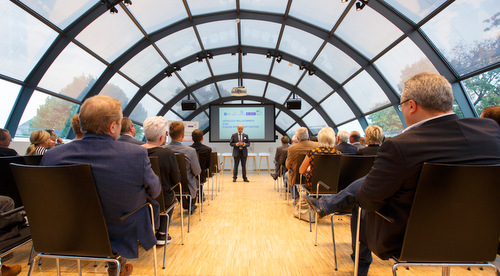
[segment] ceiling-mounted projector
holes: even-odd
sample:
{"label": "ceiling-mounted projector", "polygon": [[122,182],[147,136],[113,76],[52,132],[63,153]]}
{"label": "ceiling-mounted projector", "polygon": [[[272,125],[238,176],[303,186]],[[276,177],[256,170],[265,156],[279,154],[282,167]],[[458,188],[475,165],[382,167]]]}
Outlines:
{"label": "ceiling-mounted projector", "polygon": [[189,99],[187,100],[182,100],[181,105],[183,111],[192,110],[196,110],[196,104],[195,100]]}
{"label": "ceiling-mounted projector", "polygon": [[231,96],[247,96],[247,91],[245,87],[243,86],[239,86],[241,87],[236,87],[232,88],[231,92]]}
{"label": "ceiling-mounted projector", "polygon": [[299,99],[289,99],[286,103],[286,108],[289,109],[299,109],[300,111],[301,107],[301,100]]}

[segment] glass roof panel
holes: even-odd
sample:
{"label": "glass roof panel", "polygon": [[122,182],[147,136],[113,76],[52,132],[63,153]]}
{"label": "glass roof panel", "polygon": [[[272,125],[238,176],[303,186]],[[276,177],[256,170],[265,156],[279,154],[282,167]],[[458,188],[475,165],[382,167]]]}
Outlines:
{"label": "glass roof panel", "polygon": [[219,81],[218,80],[217,85],[222,98],[231,96],[231,89],[238,86],[238,80],[236,79],[231,79],[229,80]]}
{"label": "glass roof panel", "polygon": [[158,53],[153,46],[149,46],[136,55],[125,64],[120,70],[130,78],[141,85],[143,85],[156,75],[166,68],[168,65]]}
{"label": "glass roof panel", "polygon": [[0,102],[0,109],[3,112],[0,112],[0,128],[5,128],[5,125],[9,116],[20,91],[21,87],[19,85],[9,82],[0,79],[0,98],[2,99]]}
{"label": "glass roof panel", "polygon": [[219,48],[228,46],[232,46],[238,44],[237,33],[237,23],[233,20],[225,20],[223,21],[216,21],[208,23],[197,25],[197,29],[198,31],[203,45],[206,50]]}
{"label": "glass roof panel", "polygon": [[242,68],[243,72],[248,73],[253,73],[263,75],[267,75],[269,72],[270,67],[272,60],[273,59],[266,59],[263,55],[251,54],[247,54],[246,56],[242,56]]}
{"label": "glass roof panel", "polygon": [[139,1],[134,1],[133,5],[128,8],[128,9],[138,21],[147,33],[151,33],[181,20],[187,18],[187,13],[182,1],[181,0],[169,1],[145,0],[141,0]]}
{"label": "glass roof panel", "polygon": [[296,124],[295,124],[287,131],[287,135],[288,135],[291,140],[294,135],[295,135],[296,131],[300,126],[297,122]]}
{"label": "glass roof panel", "polygon": [[178,121],[183,120],[180,117],[173,112],[172,111],[168,111],[165,115],[164,117],[170,122],[171,121]]}
{"label": "glass roof panel", "polygon": [[96,4],[95,0],[70,1],[64,0],[46,0],[42,1],[38,0],[20,0],[25,4],[43,17],[57,26],[61,29],[64,29],[86,11]]}
{"label": "glass roof panel", "polygon": [[293,0],[290,10],[289,15],[298,19],[304,22],[321,28],[328,31],[331,31],[333,27],[346,8],[348,6],[340,1],[322,0],[316,0],[313,5],[310,0]]}
{"label": "glass roof panel", "polygon": [[[293,85],[297,85],[296,84],[304,72],[299,70],[297,66],[290,66],[288,61],[284,60],[283,59],[280,63],[276,62],[274,64],[272,71],[271,76],[274,77],[279,80],[287,82]],[[260,56],[264,59],[266,59],[266,57],[264,56]],[[265,74],[266,72],[264,71],[260,74]]]}
{"label": "glass roof panel", "polygon": [[210,84],[208,85],[203,87],[193,92],[194,95],[201,105],[204,105],[209,103],[210,102],[219,98],[219,95],[216,89],[214,84]]}
{"label": "glass roof panel", "polygon": [[[481,115],[483,109],[489,106],[500,106],[500,67],[495,69],[491,70],[467,79],[462,81],[462,83],[478,115]],[[463,112],[454,108],[455,113],[459,114]]]}
{"label": "glass roof panel", "polygon": [[295,120],[290,116],[284,112],[280,112],[275,121],[277,126],[284,130],[288,129],[291,125],[295,123]]}
{"label": "glass roof panel", "polygon": [[382,110],[373,113],[365,117],[370,125],[376,125],[380,126],[383,130],[385,137],[392,137],[397,135],[401,133],[404,128],[402,123],[394,107],[391,106]]}
{"label": "glass roof panel", "polygon": [[478,0],[476,1],[456,1],[425,24],[422,28],[427,35],[433,42],[450,63],[455,70],[461,75],[469,73],[495,63],[500,62],[499,40],[500,24],[498,24],[499,2],[496,0]]}
{"label": "glass roof panel", "polygon": [[368,6],[360,11],[356,11],[356,7],[354,5],[351,9],[336,31],[335,35],[345,41],[358,51],[370,59],[374,57],[387,47],[403,34],[399,29],[386,18]]}
{"label": "glass roof panel", "polygon": [[313,134],[313,135],[317,135],[317,134],[323,127],[327,126],[326,122],[325,121],[322,117],[317,111],[313,109],[310,113],[306,115],[303,119],[304,122]]}
{"label": "glass roof panel", "polygon": [[162,104],[152,97],[150,95],[146,94],[140,101],[134,109],[129,116],[130,119],[134,121],[142,123],[144,120],[150,117],[156,116],[157,114],[163,106]]}
{"label": "glass roof panel", "polygon": [[160,40],[155,43],[170,63],[174,63],[186,57],[194,54],[201,51],[200,45],[194,32],[193,28],[190,27],[176,32]]}
{"label": "glass roof panel", "polygon": [[253,96],[262,97],[264,92],[266,82],[258,80],[250,79],[243,79],[243,84],[246,88],[249,96]]}
{"label": "glass roof panel", "polygon": [[243,104],[261,104],[261,102],[257,101],[249,100],[245,100],[244,99]]}
{"label": "glass roof panel", "polygon": [[173,105],[171,109],[175,111],[178,114],[184,118],[184,119],[192,113],[192,111],[184,111],[182,110],[181,101],[185,99],[187,99],[187,97],[183,99],[182,99],[179,101],[174,105]]}
{"label": "glass roof panel", "polygon": [[236,100],[234,101],[230,101],[223,103],[226,104],[242,104],[242,101],[240,100]]}
{"label": "glass roof panel", "polygon": [[354,131],[358,131],[362,137],[364,135],[364,131],[359,122],[356,118],[355,120],[352,121],[341,125],[337,127],[338,131],[344,130],[345,131],[349,132]]}
{"label": "glass roof panel", "polygon": [[281,28],[281,24],[270,22],[254,20],[241,20],[241,37],[242,45],[253,46],[272,49],[276,47],[277,42]]}
{"label": "glass roof panel", "polygon": [[192,15],[194,16],[202,14],[212,13],[217,12],[229,10],[234,10],[236,9],[236,5],[235,0],[218,0],[215,5],[212,1],[200,0],[187,0],[187,3]]}
{"label": "glass roof panel", "polygon": [[321,105],[324,110],[332,120],[335,124],[339,124],[351,119],[355,117],[354,113],[352,111],[346,103],[338,94],[339,93],[335,93],[330,96],[321,103]]}
{"label": "glass roof panel", "polygon": [[289,0],[241,0],[239,1],[240,5],[240,9],[245,10],[250,10],[262,12],[278,13],[281,14],[285,13],[288,1]]}
{"label": "glass roof panel", "polygon": [[187,65],[183,68],[181,68],[182,70],[177,72],[180,76],[182,80],[186,83],[186,85],[190,86],[210,77],[211,75],[207,65],[205,62],[194,62]]}
{"label": "glass roof panel", "polygon": [[203,130],[207,128],[208,128],[209,124],[209,119],[205,113],[203,112],[200,113],[194,117],[191,121],[198,121],[199,123],[199,129]]}
{"label": "glass roof panel", "polygon": [[314,66],[318,67],[320,69],[340,84],[357,71],[361,66],[352,59],[352,58],[336,47],[329,43],[327,43],[317,58],[314,62]]}
{"label": "glass roof panel", "polygon": [[445,0],[424,0],[426,1],[418,0],[382,0],[390,4],[394,8],[414,22],[417,23],[421,21],[424,18],[435,10],[444,3],[447,1]]}
{"label": "glass roof panel", "polygon": [[282,87],[272,83],[269,83],[266,92],[265,96],[266,98],[276,102],[278,104],[284,104],[285,101],[290,94],[291,92],[288,90]]}
{"label": "glass roof panel", "polygon": [[375,64],[379,71],[383,72],[384,76],[399,95],[402,93],[404,82],[414,75],[423,72],[431,72],[439,74],[439,73],[424,53],[415,44],[411,39],[407,38],[400,43],[376,61]]}
{"label": "glass roof panel", "polygon": [[166,77],[151,89],[150,92],[155,96],[159,98],[163,103],[167,103],[169,101],[176,95],[186,88],[185,87],[184,85],[183,85],[175,74],[174,74],[170,77]]}
{"label": "glass roof panel", "polygon": [[317,101],[321,101],[328,94],[332,92],[333,88],[331,87],[321,79],[315,75],[309,76],[311,75],[306,74],[302,79],[298,86],[302,91],[312,98]]}
{"label": "glass roof panel", "polygon": [[301,102],[301,109],[297,110],[293,110],[291,111],[297,115],[297,116],[301,117],[309,111],[312,107],[308,102],[302,99]]}
{"label": "glass roof panel", "polygon": [[122,106],[122,111],[126,107],[128,103],[135,95],[139,88],[133,84],[119,74],[117,72],[108,82],[100,92],[99,95],[106,95],[117,99],[121,102]]}
{"label": "glass roof panel", "polygon": [[209,60],[210,65],[215,76],[229,74],[238,72],[238,56],[236,55],[232,56],[231,54],[225,54],[223,55],[218,55],[213,58],[214,59]]}
{"label": "glass roof panel", "polygon": [[73,43],[69,43],[67,47],[63,50],[45,73],[39,84],[40,87],[65,95],[78,100],[82,100],[92,86],[99,77],[101,73],[105,70],[106,66],[102,63]]}
{"label": "glass roof panel", "polygon": [[53,41],[59,35],[44,24],[25,12],[9,1],[2,1],[0,4],[0,24],[3,28],[0,28],[0,53],[0,74],[21,80],[25,79]]}
{"label": "glass roof panel", "polygon": [[384,92],[371,76],[365,71],[363,71],[347,83],[344,87],[345,90],[361,110],[362,112],[366,113],[389,103],[390,103],[389,99]]}
{"label": "glass roof panel", "polygon": [[293,27],[286,26],[279,46],[279,50],[295,56],[308,62],[312,60],[312,59],[319,49],[323,42],[319,37]]}

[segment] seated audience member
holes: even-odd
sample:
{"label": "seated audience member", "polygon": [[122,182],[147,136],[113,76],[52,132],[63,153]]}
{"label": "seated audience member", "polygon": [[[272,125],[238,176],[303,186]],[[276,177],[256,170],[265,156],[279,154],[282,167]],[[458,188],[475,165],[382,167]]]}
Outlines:
{"label": "seated audience member", "polygon": [[[54,148],[48,151],[42,159],[42,166],[69,165],[87,163],[91,165],[92,171],[107,227],[112,249],[120,261],[120,275],[129,275],[133,268],[132,264],[128,263],[126,258],[138,258],[138,241],[146,251],[154,246],[157,242],[151,223],[149,208],[142,208],[121,222],[120,217],[133,211],[149,201],[154,206],[155,226],[159,225],[159,207],[154,198],[158,197],[161,191],[161,185],[159,179],[152,170],[146,149],[129,143],[116,142],[121,130],[122,110],[120,101],[108,96],[98,95],[89,98],[81,105],[79,116],[82,131],[85,133],[83,139],[74,141]],[[108,262],[108,273],[112,275],[116,274],[116,263]]]}
{"label": "seated audience member", "polygon": [[380,146],[381,145],[384,138],[384,136],[382,128],[376,125],[369,125],[365,130],[365,135],[368,142],[368,146],[360,149],[359,148],[356,154],[359,155],[376,155]]}
{"label": "seated audience member", "polygon": [[299,142],[299,138],[298,140],[297,135],[294,135],[292,136],[291,145],[295,144]]}
{"label": "seated audience member", "polygon": [[288,150],[290,140],[288,136],[283,136],[281,139],[282,146],[278,147],[276,150],[275,156],[273,161],[275,165],[275,173],[270,175],[272,176],[275,181],[279,175],[280,176],[282,166],[284,166],[284,161],[287,159],[282,157]]}
{"label": "seated audience member", "polygon": [[121,129],[120,136],[118,139],[118,141],[126,142],[135,144],[140,145],[144,144],[145,143],[134,138],[136,134],[136,132],[135,127],[133,123],[129,118],[125,117],[122,120],[121,125]]}
{"label": "seated audience member", "polygon": [[15,156],[19,154],[13,149],[9,148],[10,144],[12,140],[11,136],[8,130],[6,129],[0,128],[0,156]]}
{"label": "seated audience member", "polygon": [[305,157],[299,169],[300,174],[305,174],[307,187],[310,191],[312,183],[311,182],[314,171],[314,162],[315,156],[320,155],[341,155],[341,152],[334,148],[336,139],[335,133],[331,127],[324,127],[319,131],[318,136],[319,147],[310,150]]}
{"label": "seated audience member", "polygon": [[191,210],[192,214],[196,210],[197,206],[195,205],[196,201],[197,187],[198,189],[197,183],[196,176],[201,173],[201,169],[195,149],[188,146],[182,144],[182,139],[183,141],[185,133],[184,130],[184,124],[179,121],[174,121],[170,123],[169,130],[169,134],[172,140],[169,144],[163,147],[173,150],[177,154],[184,154],[185,158],[187,177],[189,183],[188,187],[190,192],[191,198],[191,202],[189,202],[189,199],[185,197],[182,198],[183,202],[183,209],[189,210],[190,203],[192,207]]}
{"label": "seated audience member", "polygon": [[360,140],[360,144],[364,147],[368,146],[367,145],[366,138],[365,137],[361,137]]}
{"label": "seated audience member", "polygon": [[314,142],[318,142],[318,137],[314,136],[311,136],[309,140]]}
{"label": "seated audience member", "polygon": [[338,132],[337,137],[337,144],[335,147],[336,150],[338,150],[343,154],[354,154],[356,153],[358,149],[356,146],[348,144],[347,142],[349,138],[349,133],[346,131],[342,130]]}
{"label": "seated audience member", "polygon": [[201,183],[205,183],[208,176],[207,175],[207,169],[210,167],[211,159],[212,148],[209,147],[203,144],[202,145],[203,139],[203,131],[199,129],[195,129],[192,133],[192,136],[193,144],[190,146],[195,149],[197,154],[198,154],[200,167],[201,167],[201,172],[200,177]]}
{"label": "seated audience member", "polygon": [[80,140],[82,139],[84,134],[81,129],[80,122],[78,114],[74,114],[71,120],[72,128],[73,131],[76,136],[73,140]]}
{"label": "seated audience member", "polygon": [[[291,145],[288,149],[288,155],[286,161],[286,167],[289,171],[288,172],[288,178],[290,186],[294,186],[300,180],[296,180],[295,178],[300,166],[298,158],[301,153],[305,155],[312,149],[318,147],[318,142],[309,141],[309,135],[307,127],[299,127],[296,131],[296,135],[298,142]],[[294,194],[298,197],[298,193]]]}
{"label": "seated audience member", "polygon": [[64,144],[63,140],[55,134],[54,130],[50,129],[46,129],[46,131],[50,134],[50,138],[51,142],[49,148],[54,148],[52,147],[57,146],[63,144]]}
{"label": "seated audience member", "polygon": [[[357,180],[337,194],[319,199],[305,198],[320,217],[339,210],[350,204],[357,203],[364,209],[360,227],[360,258],[359,275],[366,275],[372,260],[370,250],[383,259],[400,255],[406,226],[422,166],[424,162],[477,165],[500,164],[500,128],[494,121],[477,118],[467,118],[461,119],[452,111],[453,95],[451,84],[442,76],[431,73],[421,73],[408,80],[401,95],[400,104],[405,121],[408,126],[401,134],[382,143],[373,166],[368,175]],[[358,212],[354,211],[351,219],[352,239],[355,241],[357,216]],[[375,213],[377,211],[396,219],[395,223],[390,223]]]}
{"label": "seated audience member", "polygon": [[482,114],[479,116],[482,118],[487,118],[495,120],[497,123],[498,124],[500,125],[500,106],[492,106],[484,108]]}
{"label": "seated audience member", "polygon": [[28,148],[26,152],[26,155],[30,156],[37,155],[44,155],[47,150],[47,149],[51,147],[49,146],[54,144],[52,140],[50,139],[50,135],[47,131],[41,130],[36,130],[31,133],[30,137],[30,141],[31,143]]}
{"label": "seated audience member", "polygon": [[[0,241],[4,241],[9,239],[14,238],[20,235],[20,228],[27,227],[26,222],[22,214],[18,212],[4,217],[0,219]],[[0,195],[0,212],[3,213],[14,209],[15,204],[13,199],[9,197]],[[21,271],[21,265],[15,265],[11,266],[1,265],[1,276],[11,276],[18,275]]]}
{"label": "seated audience member", "polygon": [[[167,208],[175,203],[175,196],[174,191],[170,189],[177,183],[181,182],[181,177],[175,154],[171,149],[163,148],[162,147],[166,142],[168,120],[161,116],[146,118],[143,124],[144,131],[147,142],[141,146],[146,148],[148,152],[148,156],[157,156],[161,173],[160,179],[162,184],[165,207]],[[166,229],[167,225],[166,220],[160,218],[160,224],[159,229],[156,235],[158,245],[163,245],[171,242],[171,238],[169,234],[167,238]],[[168,214],[170,219],[172,218],[174,207]]]}
{"label": "seated audience member", "polygon": [[360,149],[365,147],[360,143],[360,141],[361,137],[359,132],[357,131],[351,131],[349,138],[349,143],[354,146],[359,150]]}

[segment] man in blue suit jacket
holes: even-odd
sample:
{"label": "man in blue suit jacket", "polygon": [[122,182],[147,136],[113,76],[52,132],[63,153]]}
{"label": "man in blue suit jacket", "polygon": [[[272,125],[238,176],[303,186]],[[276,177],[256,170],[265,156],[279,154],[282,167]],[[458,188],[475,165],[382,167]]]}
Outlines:
{"label": "man in blue suit jacket", "polygon": [[233,182],[236,182],[238,171],[238,167],[241,159],[242,169],[242,173],[244,182],[249,182],[246,176],[246,164],[248,153],[247,148],[250,144],[247,134],[242,133],[243,131],[243,125],[238,125],[238,132],[233,134],[230,141],[230,146],[233,147],[233,151],[232,155],[234,159],[235,163],[233,173]]}
{"label": "man in blue suit jacket", "polygon": [[[121,268],[121,275],[129,275],[132,271],[132,264],[125,264],[127,258],[138,258],[138,241],[147,250],[157,243],[152,227],[149,213],[147,208],[143,208],[123,221],[119,221],[120,217],[136,209],[147,202],[151,202],[155,208],[156,227],[159,223],[158,204],[154,199],[162,192],[159,180],[151,168],[146,149],[130,143],[124,143],[115,141],[120,134],[122,115],[121,105],[119,101],[107,96],[98,95],[88,99],[82,104],[79,115],[81,128],[85,133],[82,139],[53,148],[42,158],[42,165],[68,165],[84,163],[90,163],[104,215],[113,252],[120,256]],[[116,265],[110,262],[109,273],[116,271]]]}

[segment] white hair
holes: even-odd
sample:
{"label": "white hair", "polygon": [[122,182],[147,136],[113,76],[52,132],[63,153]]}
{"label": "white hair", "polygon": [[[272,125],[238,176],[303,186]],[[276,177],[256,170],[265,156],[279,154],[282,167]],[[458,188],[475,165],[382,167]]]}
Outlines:
{"label": "white hair", "polygon": [[299,140],[300,141],[304,141],[309,139],[309,135],[308,131],[306,127],[299,127],[296,131],[296,135]]}
{"label": "white hair", "polygon": [[322,147],[328,147],[330,148],[335,146],[335,134],[334,130],[330,127],[325,127],[321,129],[318,134],[318,138],[319,146]]}
{"label": "white hair", "polygon": [[145,135],[147,141],[151,142],[155,142],[159,140],[162,136],[166,134],[168,121],[167,120],[167,119],[161,116],[154,116],[156,117],[151,117],[146,119],[143,124],[143,127]]}
{"label": "white hair", "polygon": [[349,138],[349,132],[342,130],[337,133],[337,136],[340,142],[347,142]]}
{"label": "white hair", "polygon": [[293,135],[292,140],[292,144],[298,143],[299,141],[297,137],[297,135]]}

